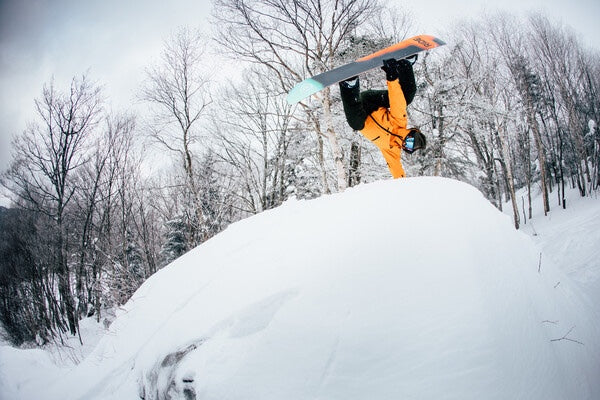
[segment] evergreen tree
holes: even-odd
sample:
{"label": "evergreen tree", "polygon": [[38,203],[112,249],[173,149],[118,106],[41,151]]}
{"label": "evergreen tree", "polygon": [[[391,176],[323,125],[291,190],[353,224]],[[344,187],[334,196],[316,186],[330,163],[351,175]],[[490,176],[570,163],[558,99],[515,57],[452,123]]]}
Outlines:
{"label": "evergreen tree", "polygon": [[125,255],[128,274],[132,279],[140,284],[143,282],[145,276],[144,271],[144,265],[143,255],[142,251],[135,241],[134,236],[129,229],[127,232],[127,241],[125,249]]}
{"label": "evergreen tree", "polygon": [[162,266],[166,265],[178,258],[188,251],[187,244],[187,236],[188,228],[182,216],[178,216],[170,220],[165,223],[167,230],[165,237],[166,240],[161,249],[160,254],[162,258]]}

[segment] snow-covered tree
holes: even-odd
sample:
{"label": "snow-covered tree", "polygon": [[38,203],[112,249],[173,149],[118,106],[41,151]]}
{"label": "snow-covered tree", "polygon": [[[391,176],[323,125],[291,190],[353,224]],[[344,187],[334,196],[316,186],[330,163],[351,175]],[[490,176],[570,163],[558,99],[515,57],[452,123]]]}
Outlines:
{"label": "snow-covered tree", "polygon": [[165,235],[165,241],[161,249],[160,254],[162,258],[162,265],[166,265],[178,258],[186,252],[188,251],[188,242],[189,228],[182,216],[178,216],[170,220],[165,223],[166,232]]}

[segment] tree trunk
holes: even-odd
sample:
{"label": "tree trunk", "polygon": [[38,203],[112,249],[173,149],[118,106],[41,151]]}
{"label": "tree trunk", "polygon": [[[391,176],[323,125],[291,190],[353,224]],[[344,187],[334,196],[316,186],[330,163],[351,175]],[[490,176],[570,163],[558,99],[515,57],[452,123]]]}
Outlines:
{"label": "tree trunk", "polygon": [[322,102],[323,106],[324,116],[328,141],[333,155],[336,171],[337,185],[337,189],[340,193],[346,189],[347,179],[343,159],[343,153],[338,141],[337,135],[333,126],[333,122],[331,110],[331,105],[330,88],[326,88],[323,92]]}
{"label": "tree trunk", "polygon": [[514,185],[514,181],[510,159],[510,154],[507,141],[505,129],[503,124],[498,124],[498,138],[500,142],[502,155],[501,162],[505,173],[507,186],[513,210],[514,224],[516,229],[519,229],[520,223],[520,218]]}
{"label": "tree trunk", "polygon": [[66,253],[66,244],[64,238],[64,232],[62,216],[58,215],[57,220],[58,239],[57,248],[56,272],[58,277],[58,287],[61,298],[62,305],[67,319],[69,330],[72,335],[76,335],[78,330],[78,319],[76,315],[73,297],[71,292],[70,281],[70,276]]}
{"label": "tree trunk", "polygon": [[528,115],[529,123],[532,129],[538,156],[538,160],[540,171],[540,182],[541,186],[542,196],[544,211],[545,216],[550,210],[549,201],[549,197],[547,185],[545,153],[537,121],[534,115],[531,116],[532,110],[528,110]]}
{"label": "tree trunk", "polygon": [[359,184],[361,180],[360,170],[361,156],[361,149],[358,143],[353,141],[351,145],[350,153],[350,157],[348,179],[348,187],[352,187]]}

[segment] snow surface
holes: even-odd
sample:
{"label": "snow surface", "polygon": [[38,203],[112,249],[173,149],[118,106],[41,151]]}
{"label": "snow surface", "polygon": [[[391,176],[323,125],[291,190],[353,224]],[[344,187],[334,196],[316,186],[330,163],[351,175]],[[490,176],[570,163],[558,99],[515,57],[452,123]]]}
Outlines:
{"label": "snow surface", "polygon": [[0,207],[10,208],[8,207],[10,207],[12,203],[10,199],[7,196],[0,192]]}
{"label": "snow surface", "polygon": [[473,186],[442,178],[411,178],[364,185],[311,201],[289,201],[282,206],[237,223],[152,276],[127,303],[90,355],[73,368],[56,367],[41,350],[22,350],[0,347],[0,399],[13,399],[341,399],[600,399],[600,329],[598,316],[600,204],[597,199],[587,199],[580,208],[553,211],[551,218],[538,219],[516,232],[510,217],[496,210]]}
{"label": "snow surface", "polygon": [[600,315],[600,203],[597,192],[590,197],[581,197],[577,188],[567,192],[567,209],[562,209],[555,195],[550,197],[551,210],[545,218],[541,209],[536,210],[533,221],[522,226],[522,230],[528,233],[539,246],[543,253],[542,266],[546,259],[552,260],[576,283],[580,290],[588,294],[591,307]]}

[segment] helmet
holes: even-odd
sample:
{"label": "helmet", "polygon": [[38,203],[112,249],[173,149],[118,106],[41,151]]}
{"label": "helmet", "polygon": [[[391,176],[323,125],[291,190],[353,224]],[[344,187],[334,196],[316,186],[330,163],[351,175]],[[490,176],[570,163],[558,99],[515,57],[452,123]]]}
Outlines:
{"label": "helmet", "polygon": [[417,150],[426,148],[426,139],[425,137],[418,128],[410,128],[408,135],[405,138],[403,144],[403,149],[410,154]]}

